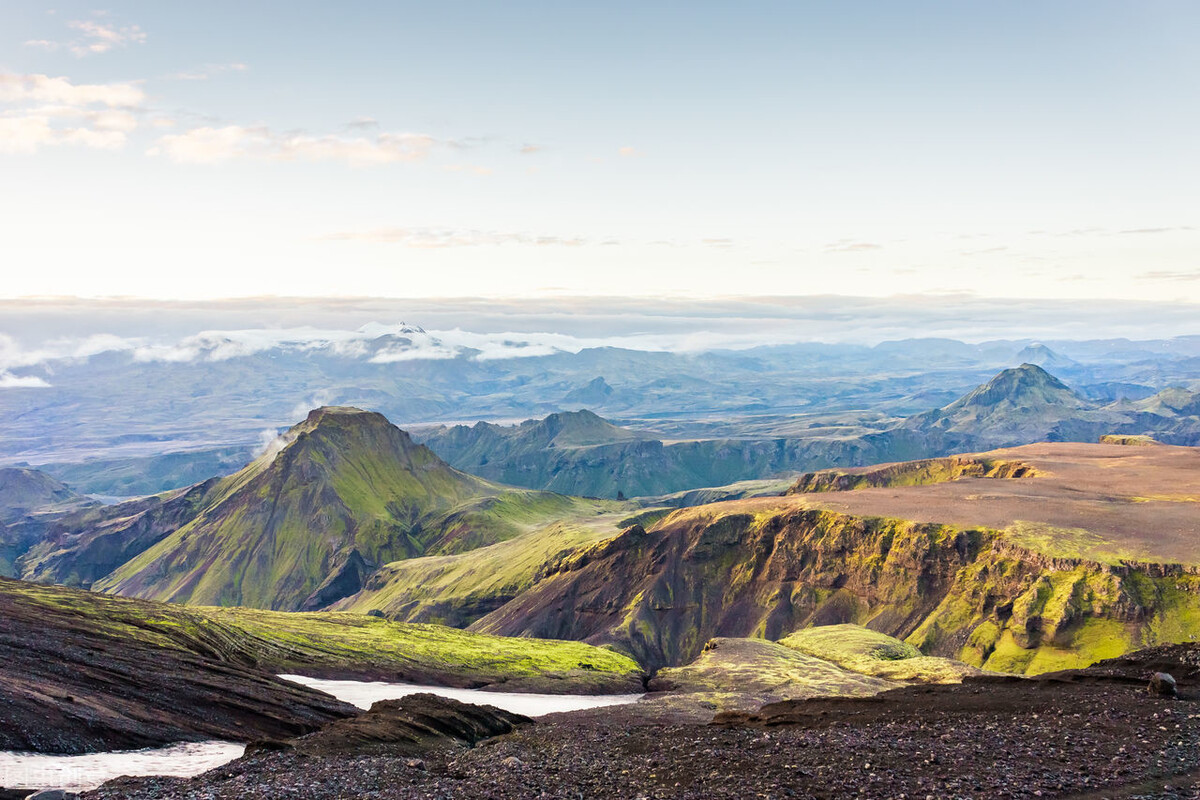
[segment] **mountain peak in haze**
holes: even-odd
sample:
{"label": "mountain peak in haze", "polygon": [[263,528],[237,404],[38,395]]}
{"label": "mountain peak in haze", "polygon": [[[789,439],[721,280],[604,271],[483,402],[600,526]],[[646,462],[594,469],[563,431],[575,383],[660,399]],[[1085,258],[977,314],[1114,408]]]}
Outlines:
{"label": "mountain peak in haze", "polygon": [[1016,357],[1025,364],[1030,364],[1046,368],[1067,368],[1079,365],[1074,360],[1060,354],[1041,343],[1032,343],[1020,351]]}
{"label": "mountain peak in haze", "polygon": [[542,419],[526,421],[516,428],[521,439],[539,442],[545,446],[564,447],[582,447],[641,439],[645,437],[634,431],[616,426],[586,408],[581,410],[553,413]]}
{"label": "mountain peak in haze", "polygon": [[1092,415],[1094,407],[1061,381],[1037,365],[1025,363],[1017,367],[1003,370],[987,382],[947,406],[909,418],[902,426],[908,429],[925,431],[934,434],[952,434],[973,446],[1007,446],[1041,440],[1061,438],[1069,433],[1061,427],[1065,424],[1073,426],[1085,421]]}
{"label": "mountain peak in haze", "polygon": [[563,402],[569,404],[578,404],[584,406],[600,406],[606,404],[611,398],[615,390],[609,385],[603,377],[597,377],[585,385],[572,390],[565,395]]}
{"label": "mountain peak in haze", "polygon": [[1065,384],[1041,367],[1031,363],[1024,363],[1018,367],[1003,370],[986,383],[943,409],[946,413],[978,407],[991,409],[1004,406],[1014,408],[1033,408],[1049,405],[1076,408],[1086,407],[1087,403]]}

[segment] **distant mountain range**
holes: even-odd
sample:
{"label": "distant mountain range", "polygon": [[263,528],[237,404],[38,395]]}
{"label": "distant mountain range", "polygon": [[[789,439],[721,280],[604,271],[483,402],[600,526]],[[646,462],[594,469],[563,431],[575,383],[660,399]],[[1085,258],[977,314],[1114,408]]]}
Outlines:
{"label": "distant mountain range", "polygon": [[485,423],[440,428],[419,433],[417,437],[456,468],[509,484],[582,495],[609,497],[657,495],[833,466],[854,466],[1045,441],[1095,441],[1105,433],[1148,434],[1172,444],[1200,444],[1200,394],[1175,388],[1141,399],[1102,404],[1082,397],[1041,367],[1026,364],[1004,371],[949,405],[903,419],[882,430],[862,433],[814,431],[810,436],[668,442],[611,424],[590,411],[566,412],[508,427]]}
{"label": "distant mountain range", "polygon": [[[239,473],[113,506],[95,506],[37,472],[11,470],[0,493],[12,519],[47,514],[32,540],[9,550],[8,570],[22,578],[156,600],[288,610],[329,609],[381,613],[399,621],[436,622],[492,633],[578,639],[617,646],[651,668],[687,662],[715,635],[780,637],[803,625],[853,621],[910,640],[925,651],[1022,673],[1173,635],[1179,615],[1196,614],[1186,564],[1200,563],[1193,533],[1197,451],[1188,448],[1050,444],[887,466],[846,478],[844,473],[798,481],[791,494],[673,510],[510,487],[458,470],[375,412],[322,406],[270,444]],[[845,452],[859,455],[1031,436],[1039,439],[1102,429],[1141,445],[1141,434],[1195,435],[1195,397],[1179,391],[1105,406],[1083,399],[1039,366],[1012,368],[942,409],[910,417],[879,433],[847,440]],[[633,464],[614,474],[631,478],[654,471],[653,459],[635,460],[640,448],[657,458],[704,454],[688,446],[729,447],[727,463],[744,464],[734,443],[662,443],[608,423],[587,411],[509,427],[483,426],[481,441],[535,467],[552,454],[577,475],[606,475],[617,455]],[[679,503],[719,499],[714,492],[696,492]],[[452,435],[472,438],[476,427]]]}
{"label": "distant mountain range", "polygon": [[0,388],[0,465],[40,467],[72,486],[99,494],[128,496],[181,487],[213,474],[235,470],[255,448],[312,407],[342,404],[377,411],[406,427],[480,420],[514,421],[587,408],[621,425],[668,440],[805,438],[831,428],[844,436],[884,430],[896,420],[950,403],[1001,370],[1025,362],[1043,366],[1090,401],[1140,400],[1172,386],[1200,390],[1200,336],[1154,341],[997,341],[973,344],[947,339],[907,339],[872,346],[816,343],[678,353],[596,347],[571,352],[513,344],[482,349],[445,343],[414,327],[366,326],[350,341],[273,341],[265,330],[247,339],[206,333],[173,347],[141,347],[82,355],[73,352],[14,369],[29,385]]}

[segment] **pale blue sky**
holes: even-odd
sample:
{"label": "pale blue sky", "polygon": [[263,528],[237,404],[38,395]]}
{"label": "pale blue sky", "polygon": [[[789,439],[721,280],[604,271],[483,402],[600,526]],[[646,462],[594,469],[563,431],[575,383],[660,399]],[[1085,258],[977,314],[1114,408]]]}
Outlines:
{"label": "pale blue sky", "polygon": [[1200,7],[1193,2],[327,3],[19,3],[5,0],[0,5],[0,252],[6,272],[0,296],[60,294],[201,298],[264,294],[421,296],[587,294],[658,295],[974,293],[994,297],[1124,298],[1200,302],[1200,156],[1195,142],[1200,123]]}

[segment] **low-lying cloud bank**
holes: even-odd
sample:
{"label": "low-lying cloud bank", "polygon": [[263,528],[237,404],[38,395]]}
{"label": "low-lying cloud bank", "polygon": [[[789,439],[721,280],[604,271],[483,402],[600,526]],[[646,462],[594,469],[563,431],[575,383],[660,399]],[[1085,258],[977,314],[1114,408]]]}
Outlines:
{"label": "low-lying cloud bank", "polygon": [[[462,358],[480,361],[546,356],[602,346],[642,351],[687,353],[813,342],[872,345],[894,339],[942,337],[974,342],[993,340],[1091,340],[1109,338],[1145,340],[1200,334],[1200,307],[1188,304],[1091,302],[987,299],[967,296],[866,298],[826,297],[694,299],[546,297],[532,300],[436,299],[262,299],[199,303],[63,299],[0,301],[0,388],[34,388],[49,385],[42,375],[21,374],[33,368],[50,369],[57,362],[77,362],[115,353],[145,363],[217,362],[272,351],[383,363]],[[390,318],[419,318],[427,327],[375,321]]]}

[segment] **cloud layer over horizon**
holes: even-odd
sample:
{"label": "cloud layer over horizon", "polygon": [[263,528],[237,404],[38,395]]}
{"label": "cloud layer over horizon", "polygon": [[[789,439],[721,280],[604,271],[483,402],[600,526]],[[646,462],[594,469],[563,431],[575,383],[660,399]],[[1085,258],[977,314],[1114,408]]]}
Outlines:
{"label": "cloud layer over horizon", "polygon": [[[39,388],[50,384],[55,363],[79,363],[98,356],[117,354],[141,363],[219,362],[274,351],[383,364],[462,358],[477,361],[538,357],[602,347],[683,354],[809,343],[867,345],[906,338],[949,338],[971,343],[1118,339],[1147,340],[1200,335],[1200,308],[1186,304],[1038,302],[962,297],[861,298],[830,296],[786,298],[733,298],[705,301],[634,298],[562,298],[540,301],[333,299],[265,299],[219,303],[160,303],[126,300],[101,301],[49,300],[17,303],[0,301],[0,312],[8,323],[0,328],[0,388]],[[421,320],[430,327],[377,321],[389,317]]]}

